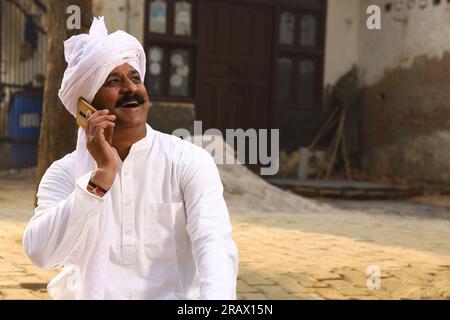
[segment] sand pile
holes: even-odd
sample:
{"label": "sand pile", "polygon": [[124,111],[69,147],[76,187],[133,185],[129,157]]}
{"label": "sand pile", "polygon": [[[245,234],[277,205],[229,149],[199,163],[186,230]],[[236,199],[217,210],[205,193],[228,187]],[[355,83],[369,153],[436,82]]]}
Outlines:
{"label": "sand pile", "polygon": [[218,165],[224,188],[224,195],[230,210],[236,211],[267,212],[304,213],[324,212],[327,207],[313,200],[307,199],[287,191],[284,191],[268,183],[241,164],[234,165]]}
{"label": "sand pile", "polygon": [[[217,164],[224,187],[224,194],[228,207],[235,212],[267,212],[304,213],[325,212],[329,206],[313,200],[307,199],[287,191],[284,191],[268,183],[262,178],[250,170],[242,164],[235,160],[236,164]],[[222,154],[225,158],[227,153],[230,158],[234,158],[234,151],[231,147],[227,145],[221,137],[213,137],[221,142],[217,145],[223,144],[223,150]],[[210,136],[204,136],[203,147],[207,150],[214,156],[215,154],[207,145],[211,146],[212,141]],[[200,141],[198,136],[193,139]]]}

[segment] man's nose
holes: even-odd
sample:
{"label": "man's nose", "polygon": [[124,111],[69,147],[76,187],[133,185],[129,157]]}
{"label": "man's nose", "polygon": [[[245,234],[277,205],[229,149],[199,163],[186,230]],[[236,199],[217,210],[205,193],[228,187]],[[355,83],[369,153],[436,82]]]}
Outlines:
{"label": "man's nose", "polygon": [[124,93],[131,93],[133,94],[137,92],[138,90],[138,88],[136,84],[127,77],[125,77],[122,83],[122,86],[121,91]]}

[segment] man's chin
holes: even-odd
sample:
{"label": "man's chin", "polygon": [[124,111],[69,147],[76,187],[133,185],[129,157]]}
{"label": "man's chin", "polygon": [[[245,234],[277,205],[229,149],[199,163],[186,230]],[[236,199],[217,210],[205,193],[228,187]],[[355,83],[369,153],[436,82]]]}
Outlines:
{"label": "man's chin", "polygon": [[114,130],[129,129],[133,128],[136,129],[143,127],[146,123],[146,121],[136,121],[132,122],[128,121],[124,122],[125,121],[122,121],[116,125]]}
{"label": "man's chin", "polygon": [[146,115],[140,114],[133,115],[125,114],[119,112],[115,114],[117,118],[116,122],[116,126],[127,127],[138,127],[146,124],[147,119]]}

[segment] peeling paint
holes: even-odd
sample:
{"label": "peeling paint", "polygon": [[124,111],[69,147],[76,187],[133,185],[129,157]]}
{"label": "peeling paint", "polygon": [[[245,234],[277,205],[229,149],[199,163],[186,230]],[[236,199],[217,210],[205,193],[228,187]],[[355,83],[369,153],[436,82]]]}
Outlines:
{"label": "peeling paint", "polygon": [[443,182],[450,182],[450,118],[450,54],[445,52],[441,59],[421,56],[415,58],[410,68],[399,67],[385,70],[382,78],[375,84],[364,89],[362,104],[363,105],[361,134],[363,151],[363,167],[373,173],[380,176],[395,176],[420,180]]}
{"label": "peeling paint", "polygon": [[417,56],[425,56],[431,59],[442,59],[445,53],[450,50],[450,26],[448,22],[450,17],[450,3],[443,1],[438,5],[433,5],[431,0],[425,0],[427,6],[423,9],[416,6],[408,8],[405,1],[397,1],[398,9],[393,9],[390,13],[383,9],[382,16],[382,29],[376,31],[368,30],[365,26],[365,8],[371,4],[377,4],[385,9],[385,0],[362,0],[361,5],[361,16],[359,50],[359,66],[364,70],[363,77],[364,83],[371,85],[380,80],[386,67],[393,68],[400,66],[409,69]]}

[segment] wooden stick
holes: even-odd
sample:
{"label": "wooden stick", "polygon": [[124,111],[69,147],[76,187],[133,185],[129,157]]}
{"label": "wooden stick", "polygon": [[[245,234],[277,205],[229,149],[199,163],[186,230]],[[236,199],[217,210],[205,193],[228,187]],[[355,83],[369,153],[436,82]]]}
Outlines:
{"label": "wooden stick", "polygon": [[312,150],[316,145],[329,130],[330,129],[335,125],[339,118],[337,115],[339,110],[339,108],[335,108],[332,113],[328,118],[324,125],[323,125],[310,144],[309,149],[310,150]]}
{"label": "wooden stick", "polygon": [[342,140],[342,145],[341,150],[344,161],[346,171],[346,175],[348,180],[352,180],[350,166],[348,157],[347,153],[347,149],[346,144],[347,146],[345,130],[343,133]]}
{"label": "wooden stick", "polygon": [[[332,139],[328,148],[327,153],[328,159],[330,159],[332,154],[333,154],[336,147],[337,141],[337,133],[339,126],[338,127]],[[326,168],[321,168],[321,169],[318,173],[315,178],[318,179],[322,178],[324,173],[324,169]],[[339,119],[339,116],[335,118]]]}
{"label": "wooden stick", "polygon": [[333,148],[332,155],[329,163],[328,166],[327,172],[326,179],[329,179],[331,175],[336,157],[337,152],[340,144],[341,142],[344,125],[345,122],[346,112],[347,111],[343,110],[341,116],[339,126],[337,132],[336,131],[335,142]]}

